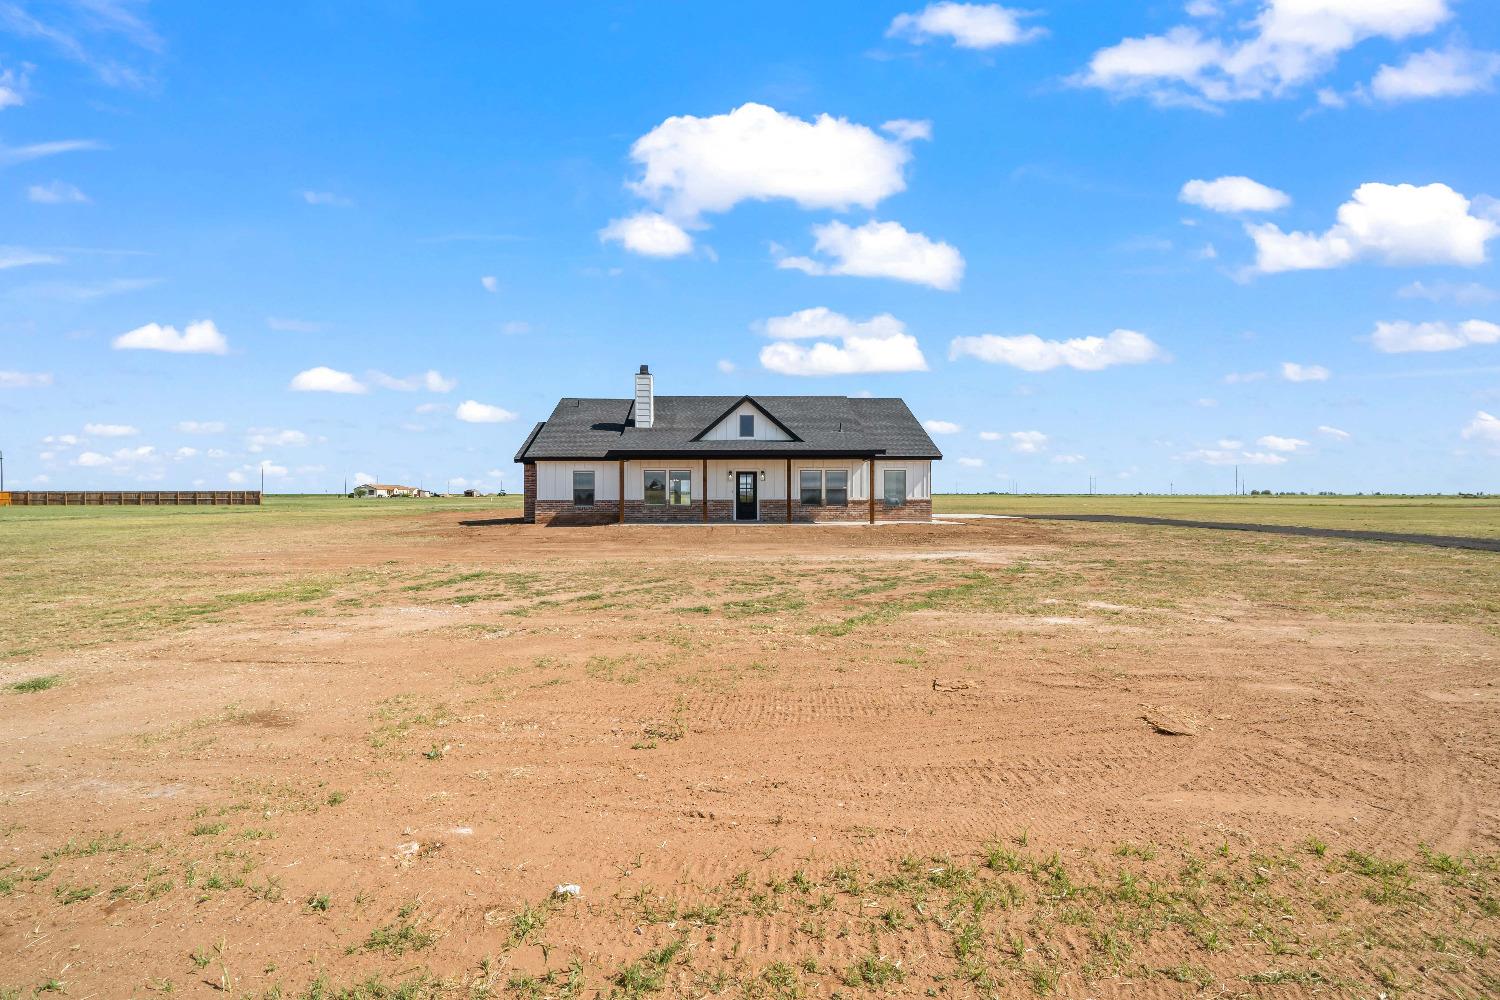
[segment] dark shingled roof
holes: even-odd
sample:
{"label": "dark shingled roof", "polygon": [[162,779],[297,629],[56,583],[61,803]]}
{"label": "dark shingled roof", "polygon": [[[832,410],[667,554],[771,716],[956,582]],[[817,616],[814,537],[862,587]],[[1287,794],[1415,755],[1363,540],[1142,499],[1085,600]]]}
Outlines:
{"label": "dark shingled roof", "polygon": [[[941,453],[901,398],[866,399],[837,396],[655,396],[656,420],[653,428],[636,428],[633,418],[633,399],[562,398],[547,421],[537,424],[516,455],[515,461],[612,459],[659,456],[728,457],[797,455],[942,459]],[[758,407],[796,439],[791,441],[699,440],[701,436],[746,400]]]}

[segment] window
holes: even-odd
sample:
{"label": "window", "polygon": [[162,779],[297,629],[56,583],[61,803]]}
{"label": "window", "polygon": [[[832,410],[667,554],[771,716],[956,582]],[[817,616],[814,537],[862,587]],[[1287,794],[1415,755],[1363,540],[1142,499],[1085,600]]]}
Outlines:
{"label": "window", "polygon": [[687,506],[692,503],[691,471],[672,471],[669,475],[669,484],[668,503],[672,506]]}
{"label": "window", "polygon": [[828,506],[846,506],[848,502],[848,470],[827,470],[826,475],[826,490],[825,501]]}
{"label": "window", "polygon": [[741,414],[739,417],[739,437],[744,438],[753,438],[755,435],[755,418],[753,414]]}
{"label": "window", "polygon": [[573,495],[573,504],[577,506],[592,507],[595,502],[595,473],[591,471],[574,471],[572,475]]}
{"label": "window", "polygon": [[907,497],[906,476],[906,470],[889,469],[884,471],[884,502],[886,506],[904,506]]}
{"label": "window", "polygon": [[823,502],[822,489],[822,472],[818,470],[802,470],[799,475],[801,503],[805,506],[821,506]]}
{"label": "window", "polygon": [[645,470],[644,475],[643,497],[645,505],[665,505],[667,501],[666,470]]}

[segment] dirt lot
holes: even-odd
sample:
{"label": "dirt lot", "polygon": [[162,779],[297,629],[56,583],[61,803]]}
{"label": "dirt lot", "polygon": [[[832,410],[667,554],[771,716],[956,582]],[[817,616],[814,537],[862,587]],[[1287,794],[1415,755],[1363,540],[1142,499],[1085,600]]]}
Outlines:
{"label": "dirt lot", "polygon": [[[934,526],[544,529],[510,523],[463,527],[475,514],[441,513],[338,526],[319,520],[182,540],[91,577],[61,541],[7,579],[34,592],[47,563],[78,574],[77,588],[23,601],[0,695],[0,998],[55,986],[73,998],[223,993],[234,997],[635,996],[1497,996],[1500,992],[1500,566],[1495,554],[1115,525],[994,521]],[[174,590],[168,565],[196,582]]]}

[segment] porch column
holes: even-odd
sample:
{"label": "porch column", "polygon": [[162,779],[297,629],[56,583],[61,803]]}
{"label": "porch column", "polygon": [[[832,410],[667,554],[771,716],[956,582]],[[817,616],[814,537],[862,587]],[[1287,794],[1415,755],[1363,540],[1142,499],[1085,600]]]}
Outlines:
{"label": "porch column", "polygon": [[789,457],[786,461],[786,483],[785,487],[786,497],[786,521],[788,524],[792,523],[792,502],[791,461]]}
{"label": "porch column", "polygon": [[868,473],[868,480],[869,524],[875,524],[875,495],[874,491],[875,485],[874,475],[875,469],[875,464],[873,458],[868,461],[869,475]]}
{"label": "porch column", "polygon": [[707,462],[706,458],[702,460],[702,470],[701,487],[702,491],[703,523],[709,523],[709,484],[707,470]]}
{"label": "porch column", "polygon": [[618,482],[619,480],[618,506],[618,523],[624,524],[625,518],[625,460],[621,459],[618,464],[619,468]]}

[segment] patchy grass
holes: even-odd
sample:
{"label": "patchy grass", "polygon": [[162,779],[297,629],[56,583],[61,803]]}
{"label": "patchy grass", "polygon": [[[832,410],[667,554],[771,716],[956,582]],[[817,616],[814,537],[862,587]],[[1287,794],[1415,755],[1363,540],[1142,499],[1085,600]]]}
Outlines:
{"label": "patchy grass", "polygon": [[55,674],[35,677],[8,685],[10,691],[17,693],[34,693],[48,690],[60,683],[62,679],[61,675]]}

